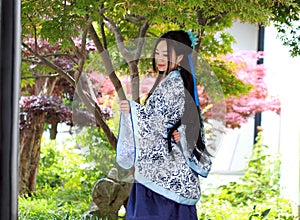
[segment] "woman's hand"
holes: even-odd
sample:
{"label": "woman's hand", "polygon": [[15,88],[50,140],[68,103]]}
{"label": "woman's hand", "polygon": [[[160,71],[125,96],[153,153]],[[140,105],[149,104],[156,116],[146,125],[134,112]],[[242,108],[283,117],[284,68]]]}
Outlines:
{"label": "woman's hand", "polygon": [[130,108],[128,100],[122,100],[118,102],[119,106],[119,111],[122,113],[129,114],[130,112]]}
{"label": "woman's hand", "polygon": [[180,141],[181,137],[180,132],[179,133],[176,129],[172,134],[173,138],[176,143]]}

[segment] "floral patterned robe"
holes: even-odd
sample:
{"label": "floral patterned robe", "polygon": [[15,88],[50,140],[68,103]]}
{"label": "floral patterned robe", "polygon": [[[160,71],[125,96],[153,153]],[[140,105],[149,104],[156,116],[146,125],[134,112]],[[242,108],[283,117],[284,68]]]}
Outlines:
{"label": "floral patterned robe", "polygon": [[199,175],[206,177],[211,167],[211,162],[208,156],[203,158],[206,159],[199,163],[194,155],[187,150],[185,135],[185,126],[181,125],[178,130],[181,134],[180,144],[172,141],[172,151],[168,152],[168,146],[167,137],[168,131],[174,124],[180,120],[183,115],[185,98],[184,85],[179,71],[176,70],[169,73],[161,83],[156,88],[152,95],[148,99],[145,107],[133,101],[129,101],[130,105],[130,114],[121,114],[117,148],[117,163],[123,168],[128,169],[134,166],[135,170],[134,177],[136,181],[167,198],[179,203],[189,205],[195,205],[199,199],[201,194],[199,182]]}

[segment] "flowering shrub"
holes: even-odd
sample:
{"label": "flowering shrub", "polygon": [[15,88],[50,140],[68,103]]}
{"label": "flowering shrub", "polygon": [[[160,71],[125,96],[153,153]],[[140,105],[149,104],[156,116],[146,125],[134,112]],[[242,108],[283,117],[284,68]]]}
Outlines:
{"label": "flowering shrub", "polygon": [[225,57],[228,61],[236,63],[236,77],[241,80],[246,84],[250,84],[252,87],[247,94],[242,94],[238,96],[231,96],[226,99],[227,112],[226,117],[226,122],[229,128],[239,127],[243,123],[247,122],[248,118],[256,113],[267,111],[272,111],[280,114],[280,102],[278,98],[273,96],[268,93],[268,89],[264,79],[266,75],[266,67],[262,64],[257,64],[256,61],[261,58],[263,54],[261,52],[249,51],[237,51],[236,53],[230,54]]}
{"label": "flowering shrub", "polygon": [[64,122],[70,125],[73,123],[71,122],[72,114],[71,109],[62,102],[62,100],[54,96],[46,97],[48,96],[30,96],[26,97],[22,97],[20,101],[20,129],[23,129],[30,124],[32,119],[37,115],[41,115],[44,114],[47,123],[52,124],[60,122]]}

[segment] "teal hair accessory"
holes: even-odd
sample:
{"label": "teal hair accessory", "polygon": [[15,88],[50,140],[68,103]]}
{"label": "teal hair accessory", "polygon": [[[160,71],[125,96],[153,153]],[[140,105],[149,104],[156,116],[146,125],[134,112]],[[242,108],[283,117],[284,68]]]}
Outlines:
{"label": "teal hair accessory", "polygon": [[190,30],[185,32],[188,34],[190,39],[192,43],[191,45],[193,49],[194,49],[194,48],[198,41],[196,34],[195,36]]}

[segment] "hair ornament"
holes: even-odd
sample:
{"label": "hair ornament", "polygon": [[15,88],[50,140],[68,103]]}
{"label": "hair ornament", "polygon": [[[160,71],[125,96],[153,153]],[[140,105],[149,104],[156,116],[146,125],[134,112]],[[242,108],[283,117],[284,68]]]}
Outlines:
{"label": "hair ornament", "polygon": [[194,49],[194,48],[198,41],[197,36],[193,34],[190,30],[186,31],[187,35],[188,33],[189,39],[190,39],[192,43],[191,44],[192,48]]}

